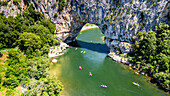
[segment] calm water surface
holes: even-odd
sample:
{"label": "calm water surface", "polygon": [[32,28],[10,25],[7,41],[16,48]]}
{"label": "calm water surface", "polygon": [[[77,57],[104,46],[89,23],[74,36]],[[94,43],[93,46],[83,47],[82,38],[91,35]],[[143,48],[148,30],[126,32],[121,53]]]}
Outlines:
{"label": "calm water surface", "polygon": [[[148,82],[146,77],[139,75],[135,75],[133,71],[128,69],[128,66],[115,62],[108,57],[106,56],[109,52],[109,50],[103,41],[103,35],[99,29],[91,29],[81,32],[78,36],[78,37],[77,41],[80,47],[73,47],[68,49],[63,56],[57,57],[58,61],[57,64],[52,65],[51,68],[50,73],[53,75],[57,76],[60,81],[62,81],[63,85],[64,85],[64,89],[62,92],[62,96],[169,96],[166,94],[161,90],[157,89],[157,87],[151,83]],[[131,82],[137,82],[142,86],[140,87],[134,86]],[[101,85],[104,84],[108,86],[107,88],[101,88],[100,85]],[[92,77],[88,76],[90,71],[93,75]],[[79,69],[79,66],[82,66],[82,70]],[[74,49],[77,48],[77,50]]]}

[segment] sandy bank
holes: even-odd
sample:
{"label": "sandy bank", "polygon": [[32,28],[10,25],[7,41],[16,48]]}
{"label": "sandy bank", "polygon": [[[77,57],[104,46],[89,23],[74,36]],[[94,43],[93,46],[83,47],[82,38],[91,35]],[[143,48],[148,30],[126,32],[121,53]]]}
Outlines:
{"label": "sandy bank", "polygon": [[87,29],[99,28],[98,26],[94,25],[91,25],[87,26],[82,26],[84,27],[80,30],[82,31],[89,30]]}

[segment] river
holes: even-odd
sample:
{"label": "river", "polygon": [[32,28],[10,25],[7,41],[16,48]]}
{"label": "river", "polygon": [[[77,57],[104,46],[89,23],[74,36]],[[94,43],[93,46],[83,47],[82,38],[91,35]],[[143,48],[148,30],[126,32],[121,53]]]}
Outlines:
{"label": "river", "polygon": [[[80,33],[79,34],[77,38],[77,42],[79,46],[77,47],[68,48],[65,53],[65,54],[59,57],[57,57],[58,62],[57,63],[52,65],[51,67],[50,74],[56,76],[62,83],[64,87],[64,89],[61,94],[61,96],[168,96],[165,92],[157,88],[157,86],[153,84],[148,82],[148,77],[143,76],[139,75],[135,75],[133,71],[128,69],[128,66],[120,63],[118,63],[110,59],[107,55],[109,52],[109,50],[103,41],[104,36],[100,30],[96,28],[97,29],[92,29],[84,31]],[[132,84],[132,82],[136,82],[140,84],[142,86],[138,87]],[[99,86],[103,84],[107,85],[107,88],[103,88]],[[93,76],[89,76],[89,72],[91,72]],[[79,66],[81,66],[82,70],[79,69]]]}

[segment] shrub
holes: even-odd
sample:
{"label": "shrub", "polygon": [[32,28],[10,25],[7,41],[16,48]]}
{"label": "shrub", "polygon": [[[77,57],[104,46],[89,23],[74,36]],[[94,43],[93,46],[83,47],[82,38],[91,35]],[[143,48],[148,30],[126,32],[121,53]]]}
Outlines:
{"label": "shrub", "polygon": [[117,50],[116,53],[118,56],[120,53],[120,51]]}
{"label": "shrub", "polygon": [[56,12],[54,15],[55,18],[59,16],[58,15]]}

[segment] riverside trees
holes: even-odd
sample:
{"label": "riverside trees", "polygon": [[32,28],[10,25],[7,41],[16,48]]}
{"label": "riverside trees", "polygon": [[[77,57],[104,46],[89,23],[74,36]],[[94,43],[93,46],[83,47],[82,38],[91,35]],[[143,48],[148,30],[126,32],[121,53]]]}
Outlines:
{"label": "riverside trees", "polygon": [[132,62],[138,66],[138,68],[141,68],[153,75],[155,76],[155,78],[159,79],[161,84],[166,87],[170,88],[170,75],[169,71],[170,67],[170,34],[169,25],[168,25],[164,23],[161,23],[157,26],[156,27],[157,33],[153,32],[155,31],[144,32],[140,32],[138,35],[138,37],[139,41],[136,41],[133,47],[132,55],[131,53],[132,59],[130,56],[129,61]]}
{"label": "riverside trees", "polygon": [[[6,17],[3,12],[1,13],[0,14],[0,49],[5,48],[15,48],[15,50],[12,50],[8,52],[8,58],[5,62],[5,65],[1,65],[5,68],[3,72],[5,74],[2,76],[0,76],[0,89],[2,85],[2,87],[5,88],[10,89],[5,93],[12,96],[14,91],[16,87],[21,86],[26,87],[28,87],[24,85],[30,85],[35,87],[31,89],[27,88],[27,92],[22,95],[26,96],[28,96],[31,94],[26,94],[31,92],[33,96],[34,95],[36,94],[36,89],[38,89],[40,85],[41,86],[41,82],[43,82],[43,87],[39,90],[44,93],[37,93],[42,95],[45,94],[45,96],[51,95],[55,95],[58,96],[60,93],[62,89],[62,85],[60,81],[59,81],[54,78],[49,77],[48,69],[50,63],[48,57],[49,47],[52,46],[57,45],[61,42],[54,35],[53,33],[55,29],[55,24],[51,22],[50,18],[49,20],[45,19],[44,15],[35,11],[32,4],[27,8],[29,9],[24,10],[22,14],[18,14],[15,18],[11,17],[7,18]],[[37,83],[32,83],[33,81]],[[49,88],[51,87],[52,89]]]}

